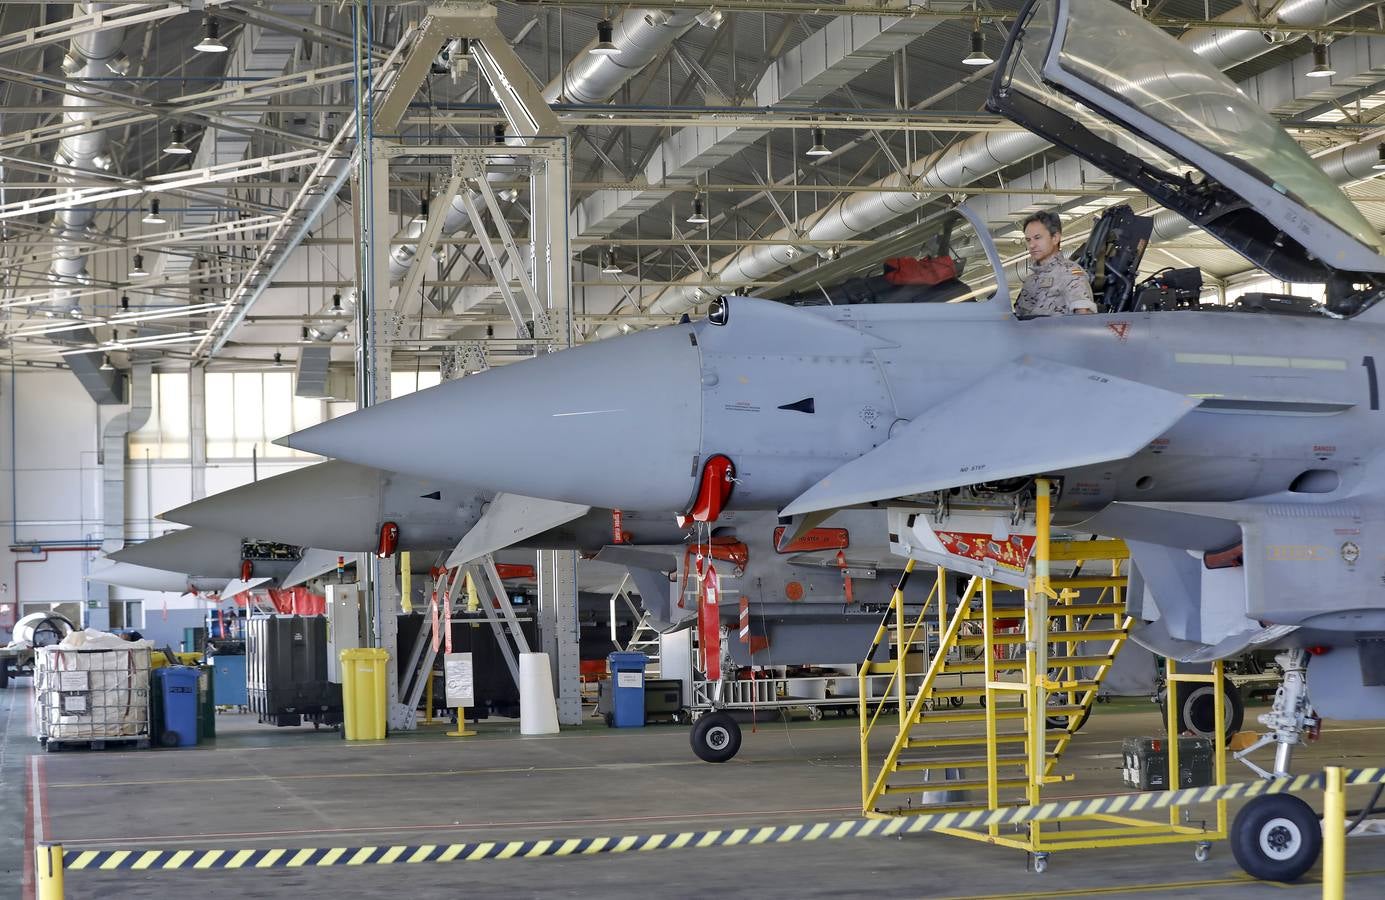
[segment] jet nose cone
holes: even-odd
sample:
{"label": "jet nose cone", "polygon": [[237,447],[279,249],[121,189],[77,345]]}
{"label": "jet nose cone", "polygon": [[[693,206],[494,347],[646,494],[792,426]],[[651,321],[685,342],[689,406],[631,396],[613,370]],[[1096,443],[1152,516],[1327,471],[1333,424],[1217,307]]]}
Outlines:
{"label": "jet nose cone", "polygon": [[503,491],[585,505],[654,510],[685,509],[693,496],[701,435],[700,355],[691,326],[672,326],[594,343],[479,373],[344,416],[281,439],[286,446],[366,465],[469,484],[484,490]]}
{"label": "jet nose cone", "polygon": [[234,488],[163,513],[162,519],[184,525],[230,533],[258,540],[270,540],[315,547],[331,547],[357,551],[373,549],[377,542],[376,521],[380,512],[380,495],[386,472],[341,461],[329,461]]}

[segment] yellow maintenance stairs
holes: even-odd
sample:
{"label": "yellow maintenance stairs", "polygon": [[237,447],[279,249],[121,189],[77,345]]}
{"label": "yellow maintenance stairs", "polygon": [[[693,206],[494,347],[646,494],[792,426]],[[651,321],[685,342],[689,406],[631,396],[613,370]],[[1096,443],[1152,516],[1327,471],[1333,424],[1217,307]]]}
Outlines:
{"label": "yellow maintenance stairs", "polygon": [[[1131,622],[1125,606],[1127,548],[1118,540],[1050,541],[1048,484],[1040,480],[1036,498],[1036,535],[1025,589],[974,576],[953,608],[948,603],[946,570],[939,568],[936,582],[921,610],[906,612],[903,587],[915,563],[911,560],[859,675],[859,697],[871,697],[867,685],[887,674],[890,680],[884,693],[860,705],[862,814],[876,818],[996,809],[1042,803],[1044,786],[1072,779],[1058,771],[1062,755],[1091,712],[1105,675],[1128,637]],[[1033,822],[1015,836],[1003,835],[998,825],[983,830],[952,829],[945,832],[1029,850],[1040,869],[1049,849],[1185,840],[1196,840],[1203,855],[1208,841],[1225,835],[1225,804],[1219,804],[1217,830],[1182,824],[1175,809],[1165,824],[1107,815],[1096,830],[1048,832]],[[1217,784],[1225,782],[1222,694],[1217,691]],[[872,755],[872,736],[877,729],[896,729],[882,759]],[[1172,683],[1220,679],[1220,663],[1211,675],[1180,675],[1171,663],[1167,672]],[[1177,741],[1169,746],[1170,771],[1178,771]],[[871,660],[888,644],[892,658],[885,663]]]}

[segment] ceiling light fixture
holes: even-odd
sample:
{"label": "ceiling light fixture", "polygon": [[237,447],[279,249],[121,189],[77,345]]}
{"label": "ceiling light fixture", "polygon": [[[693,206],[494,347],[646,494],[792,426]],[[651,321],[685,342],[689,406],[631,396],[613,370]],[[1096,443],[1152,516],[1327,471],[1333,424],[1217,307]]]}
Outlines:
{"label": "ceiling light fixture", "polygon": [[687,224],[693,224],[698,225],[707,224],[709,221],[704,209],[704,204],[701,196],[695,196],[693,200],[693,208],[692,212],[686,220]]}
{"label": "ceiling light fixture", "polygon": [[160,212],[160,201],[157,199],[151,199],[148,211],[141,221],[145,224],[157,225],[167,223],[167,219],[162,216]]}
{"label": "ceiling light fixture", "polygon": [[332,295],[332,305],[331,314],[339,316],[344,314],[344,310],[342,306],[342,297],[339,292]]}
{"label": "ceiling light fixture", "polygon": [[714,29],[719,28],[724,19],[724,14],[718,9],[711,7],[696,16],[697,23],[702,26],[707,28]]}
{"label": "ceiling light fixture", "polygon": [[122,311],[128,311],[130,307],[130,303],[128,295],[122,295],[120,301],[120,307]]}
{"label": "ceiling light fixture", "polygon": [[615,249],[612,247],[603,254],[603,258],[602,273],[612,275],[621,274],[623,270],[617,261]]}
{"label": "ceiling light fixture", "polygon": [[815,127],[813,130],[813,145],[804,154],[811,157],[828,156],[832,152],[825,146],[825,129],[821,127]]}
{"label": "ceiling light fixture", "polygon": [[281,352],[277,351],[273,354],[273,364],[276,368],[282,366],[282,356]]}
{"label": "ceiling light fixture", "polygon": [[1328,49],[1328,43],[1321,41],[1314,41],[1312,48],[1313,67],[1306,73],[1306,77],[1321,78],[1334,76],[1337,72],[1330,64]]}
{"label": "ceiling light fixture", "polygon": [[113,371],[115,367],[112,364],[108,354],[103,354],[102,363],[99,367],[101,371]]}
{"label": "ceiling light fixture", "polygon": [[184,143],[185,133],[181,124],[174,124],[171,130],[172,139],[163,149],[163,153],[171,155],[188,155],[192,152],[188,146]]}
{"label": "ceiling light fixture", "polygon": [[133,266],[128,273],[129,277],[134,278],[141,278],[148,277],[149,273],[143,268],[143,255],[138,253],[133,256]]}
{"label": "ceiling light fixture", "polygon": [[204,34],[202,38],[194,47],[195,51],[210,53],[227,53],[228,47],[219,39],[219,23],[215,18],[210,16],[203,19]]}
{"label": "ceiling light fixture", "polygon": [[493,125],[494,144],[505,144],[506,128],[506,123],[502,122],[498,122]]}
{"label": "ceiling light fixture", "polygon": [[964,65],[979,67],[992,64],[994,60],[986,52],[984,35],[978,22],[973,29],[970,37],[971,51],[962,61]]}
{"label": "ceiling light fixture", "polygon": [[411,222],[422,227],[427,223],[429,216],[429,199],[424,195],[420,200],[419,212],[412,218]]}
{"label": "ceiling light fixture", "polygon": [[588,51],[590,55],[607,56],[619,55],[620,51],[612,42],[613,32],[613,25],[609,19],[603,19],[597,23],[597,41]]}
{"label": "ceiling light fixture", "polygon": [[1378,157],[1377,162],[1373,164],[1372,169],[1379,171],[1385,171],[1385,142],[1380,142],[1377,147],[1377,153]]}

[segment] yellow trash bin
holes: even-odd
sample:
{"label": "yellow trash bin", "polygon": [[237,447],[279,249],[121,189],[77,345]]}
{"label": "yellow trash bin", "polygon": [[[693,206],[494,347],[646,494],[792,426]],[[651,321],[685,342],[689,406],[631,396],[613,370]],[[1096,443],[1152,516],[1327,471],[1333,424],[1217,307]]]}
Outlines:
{"label": "yellow trash bin", "polygon": [[388,650],[377,648],[361,648],[341,651],[339,655],[341,666],[344,721],[343,728],[345,740],[383,740],[386,735],[387,713],[386,670],[390,656]]}

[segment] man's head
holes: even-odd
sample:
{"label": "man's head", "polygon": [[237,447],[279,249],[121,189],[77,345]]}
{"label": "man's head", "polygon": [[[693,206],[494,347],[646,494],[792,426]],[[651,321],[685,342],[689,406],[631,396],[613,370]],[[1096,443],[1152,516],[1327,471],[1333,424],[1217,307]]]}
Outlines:
{"label": "man's head", "polygon": [[1026,247],[1032,262],[1041,263],[1059,251],[1062,237],[1061,222],[1055,212],[1041,211],[1028,216],[1022,224]]}

